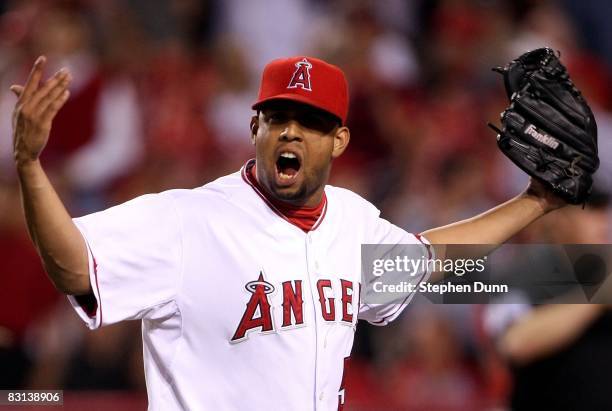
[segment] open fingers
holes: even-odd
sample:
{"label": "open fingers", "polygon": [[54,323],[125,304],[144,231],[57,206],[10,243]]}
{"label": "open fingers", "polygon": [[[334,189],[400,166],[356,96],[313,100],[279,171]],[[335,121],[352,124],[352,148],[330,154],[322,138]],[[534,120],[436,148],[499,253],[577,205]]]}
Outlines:
{"label": "open fingers", "polygon": [[68,74],[66,69],[62,69],[57,72],[32,94],[28,100],[24,101],[24,105],[28,106],[35,110],[36,110],[38,105],[41,100],[47,96],[52,89],[53,89],[65,79]]}
{"label": "open fingers", "polygon": [[51,79],[41,88],[36,92],[29,103],[36,113],[43,113],[49,105],[52,102],[66,90],[71,79],[70,74],[64,71],[55,76]]}
{"label": "open fingers", "polygon": [[38,88],[46,60],[46,57],[40,55],[35,62],[27,80],[24,86],[24,89],[21,95],[20,99],[23,101],[28,99]]}
{"label": "open fingers", "polygon": [[54,118],[57,113],[63,106],[69,98],[70,94],[69,90],[65,90],[50,103],[42,115],[41,120],[42,124],[49,129]]}
{"label": "open fingers", "polygon": [[10,88],[11,91],[19,98],[23,92],[24,87],[20,85],[12,85]]}

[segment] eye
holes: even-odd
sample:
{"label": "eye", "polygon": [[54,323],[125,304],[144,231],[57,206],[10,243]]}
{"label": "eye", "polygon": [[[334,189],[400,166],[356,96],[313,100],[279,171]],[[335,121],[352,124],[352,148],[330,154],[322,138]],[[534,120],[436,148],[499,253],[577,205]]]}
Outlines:
{"label": "eye", "polygon": [[306,113],[301,119],[302,124],[308,128],[319,131],[324,132],[328,132],[334,128],[335,124],[334,120],[322,115],[318,113]]}
{"label": "eye", "polygon": [[320,116],[315,114],[311,114],[304,116],[303,120],[306,126],[310,128],[317,129],[321,129],[322,127],[325,123],[324,119]]}
{"label": "eye", "polygon": [[287,121],[287,117],[286,113],[278,111],[274,112],[267,113],[267,117],[270,122],[273,123],[279,124]]}

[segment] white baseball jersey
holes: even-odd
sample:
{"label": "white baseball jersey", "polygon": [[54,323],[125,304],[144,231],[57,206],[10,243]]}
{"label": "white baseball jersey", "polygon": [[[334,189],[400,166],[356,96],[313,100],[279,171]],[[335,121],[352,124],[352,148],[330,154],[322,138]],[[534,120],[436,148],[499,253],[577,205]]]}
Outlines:
{"label": "white baseball jersey", "polygon": [[[121,205],[74,220],[86,240],[90,254],[90,279],[97,303],[96,313],[88,315],[73,297],[68,297],[80,316],[92,329],[124,320],[142,319],[145,370],[150,410],[337,410],[344,401],[343,373],[345,360],[350,354],[358,317],[378,325],[385,325],[400,314],[405,304],[367,305],[359,302],[361,268],[360,249],[362,243],[422,244],[423,254],[428,256],[428,249],[418,238],[380,218],[378,210],[364,199],[345,189],[326,185],[327,205],[312,230],[306,233],[284,218],[247,179],[245,168],[194,190],[175,190],[140,197]],[[420,273],[418,278],[422,279],[429,273]]]}

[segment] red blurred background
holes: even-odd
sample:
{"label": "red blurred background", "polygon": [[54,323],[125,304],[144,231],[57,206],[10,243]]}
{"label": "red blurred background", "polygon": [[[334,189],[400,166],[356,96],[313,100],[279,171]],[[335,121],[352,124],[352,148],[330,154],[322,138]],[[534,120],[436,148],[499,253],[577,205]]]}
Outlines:
{"label": "red blurred background", "polygon": [[[142,194],[180,187],[191,188],[238,169],[253,154],[248,127],[261,69],[272,58],[298,54],[315,55],[341,66],[349,77],[351,147],[335,164],[331,183],[352,189],[377,204],[386,218],[413,232],[472,216],[522,191],[528,178],[499,153],[487,121],[496,121],[507,102],[499,76],[489,70],[534,47],[550,46],[561,51],[562,60],[593,107],[599,124],[601,168],[595,186],[604,196],[612,186],[612,105],[609,74],[612,61],[612,27],[607,23],[612,2],[574,1],[375,0],[22,0],[0,2],[0,315],[0,388],[65,389],[65,409],[144,409],[146,405],[139,323],[124,323],[89,332],[47,280],[25,230],[11,153],[11,113],[15,98],[7,91],[10,84],[23,82],[37,54],[48,56],[50,74],[59,67],[68,66],[74,77],[70,100],[57,117],[43,162],[73,216],[94,212]],[[379,330],[360,323],[348,378],[347,409],[456,411],[506,409],[512,384],[509,370],[492,348],[481,321],[482,307],[414,304],[392,325]],[[609,206],[599,211],[562,210],[546,217],[514,241],[610,242]]]}

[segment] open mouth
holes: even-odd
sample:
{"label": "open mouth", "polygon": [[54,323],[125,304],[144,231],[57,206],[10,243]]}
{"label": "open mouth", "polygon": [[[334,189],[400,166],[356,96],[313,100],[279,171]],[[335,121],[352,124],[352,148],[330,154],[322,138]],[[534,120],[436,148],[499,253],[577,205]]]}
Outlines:
{"label": "open mouth", "polygon": [[296,154],[288,151],[283,151],[285,152],[281,152],[276,162],[276,167],[277,175],[280,181],[284,183],[292,183],[295,179],[298,174],[301,167],[300,161]]}

